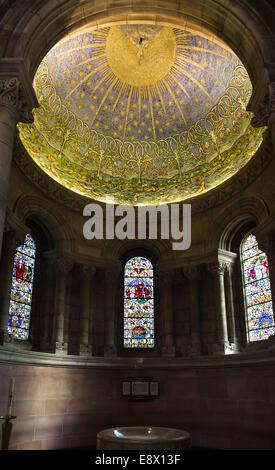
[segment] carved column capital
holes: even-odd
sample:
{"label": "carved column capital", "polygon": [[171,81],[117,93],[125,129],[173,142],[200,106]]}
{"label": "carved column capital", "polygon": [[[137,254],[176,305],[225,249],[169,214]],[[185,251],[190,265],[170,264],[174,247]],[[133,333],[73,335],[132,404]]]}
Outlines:
{"label": "carved column capital", "polygon": [[89,280],[94,276],[96,272],[96,268],[93,266],[83,265],[83,270],[82,268],[84,278],[87,280]]}
{"label": "carved column capital", "polygon": [[171,283],[173,276],[174,272],[172,271],[158,271],[158,278],[161,285],[163,284],[167,285],[167,284]]}
{"label": "carved column capital", "polygon": [[231,275],[233,273],[234,267],[234,263],[232,262],[226,262],[226,272]]}
{"label": "carved column capital", "polygon": [[184,274],[188,279],[188,280],[192,281],[198,279],[198,271],[197,266],[189,266],[184,268]]}
{"label": "carved column capital", "polygon": [[57,272],[59,273],[66,274],[70,272],[72,270],[74,263],[70,260],[65,257],[59,256],[61,257],[57,257],[55,261],[55,267]]}
{"label": "carved column capital", "polygon": [[118,278],[121,271],[121,267],[119,266],[120,267],[107,268],[105,271],[105,278],[107,281],[108,282],[115,282]]}
{"label": "carved column capital", "polygon": [[208,264],[207,267],[207,269],[210,273],[218,275],[224,275],[225,272],[227,268],[227,263],[223,261],[216,261],[218,262],[213,262]]}
{"label": "carved column capital", "polygon": [[186,279],[184,273],[184,269],[182,268],[178,268],[173,271],[173,286],[179,288],[184,283]]}

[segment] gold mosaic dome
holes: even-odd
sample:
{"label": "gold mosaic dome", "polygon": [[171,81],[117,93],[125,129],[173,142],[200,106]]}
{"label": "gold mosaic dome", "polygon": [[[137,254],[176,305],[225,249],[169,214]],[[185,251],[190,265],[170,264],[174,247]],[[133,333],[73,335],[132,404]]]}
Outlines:
{"label": "gold mosaic dome", "polygon": [[263,129],[254,129],[250,124],[252,115],[245,110],[252,91],[247,72],[234,53],[224,44],[201,33],[166,26],[140,25],[121,25],[81,31],[66,37],[52,48],[40,64],[34,79],[34,86],[40,106],[35,112],[33,125],[19,124],[20,137],[27,151],[40,168],[66,188],[93,199],[135,205],[156,204],[181,201],[205,192],[227,180],[248,162],[261,144]]}

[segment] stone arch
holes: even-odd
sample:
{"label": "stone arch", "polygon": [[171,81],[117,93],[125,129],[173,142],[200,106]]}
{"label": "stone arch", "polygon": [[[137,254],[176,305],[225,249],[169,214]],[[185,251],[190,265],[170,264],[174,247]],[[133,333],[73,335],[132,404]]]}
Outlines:
{"label": "stone arch", "polygon": [[74,251],[74,246],[76,237],[72,229],[61,213],[55,208],[54,213],[49,207],[45,207],[45,200],[34,196],[21,196],[16,202],[13,210],[20,221],[25,224],[28,218],[38,222],[36,223],[44,228],[47,233],[46,236],[49,240],[49,244],[52,243],[52,247],[64,251]]}
{"label": "stone arch", "polygon": [[171,251],[171,243],[167,240],[127,240],[123,241],[119,240],[106,240],[104,250],[107,254],[107,251],[118,259],[121,259],[124,255],[126,253],[133,250],[145,250],[152,253],[155,258],[159,258],[163,253]]}
{"label": "stone arch", "polygon": [[[219,248],[229,251],[235,251],[242,237],[246,231],[262,223],[269,215],[269,209],[264,200],[259,195],[254,197],[248,197],[238,200],[226,208],[223,212],[214,222],[215,225],[219,234]],[[232,213],[235,216],[232,218]]]}

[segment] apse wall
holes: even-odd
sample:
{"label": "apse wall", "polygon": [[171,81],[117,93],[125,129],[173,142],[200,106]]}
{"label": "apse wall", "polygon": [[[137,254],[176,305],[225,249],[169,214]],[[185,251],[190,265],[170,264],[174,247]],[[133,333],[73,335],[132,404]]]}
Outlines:
{"label": "apse wall", "polygon": [[[204,296],[198,310],[200,320],[197,324],[198,330],[180,318],[181,324],[186,327],[183,348],[172,357],[146,355],[143,368],[138,368],[135,358],[110,356],[104,350],[104,317],[110,308],[106,308],[104,290],[98,290],[97,319],[98,334],[94,335],[100,346],[87,356],[69,355],[53,350],[49,353],[42,352],[42,342],[35,345],[36,351],[9,343],[0,346],[0,414],[6,410],[10,378],[15,377],[14,424],[10,445],[11,449],[54,449],[95,447],[97,431],[114,425],[151,425],[170,426],[184,429],[191,433],[192,448],[237,449],[274,449],[274,387],[274,352],[272,342],[258,345],[258,352],[250,349],[245,340],[245,329],[239,328],[241,342],[234,354],[216,356],[214,349],[218,318],[213,280],[207,273],[200,282],[199,294]],[[147,248],[157,252],[163,273],[175,270],[218,261],[220,249],[228,250],[235,233],[248,221],[264,236],[269,235],[274,240],[274,220],[275,200],[273,174],[275,170],[274,154],[274,118],[272,127],[264,133],[264,140],[258,152],[244,168],[231,179],[205,196],[201,195],[192,200],[192,243],[189,252],[173,253],[167,243],[145,243]],[[114,266],[128,247],[133,248],[133,244],[84,240],[82,232],[83,225],[82,206],[88,202],[59,185],[37,168],[17,138],[12,163],[7,204],[7,228],[20,231],[31,217],[45,225],[54,244],[47,243],[47,235],[43,234],[43,250],[48,251],[54,246],[55,254],[68,255],[73,262],[99,266],[103,270]],[[110,21],[123,22],[132,15],[132,20],[158,21],[159,15],[167,22],[167,2],[140,2],[140,11],[136,11],[132,2],[120,1],[119,7],[113,2],[84,2],[79,6],[77,0],[71,0],[68,9],[50,0],[46,2],[32,1],[19,21],[22,11],[20,1],[6,19],[6,26],[1,31],[1,55],[8,57],[23,57],[32,75],[45,54],[66,29],[70,30],[89,22],[106,24],[106,16]],[[264,98],[270,81],[275,49],[271,24],[272,16],[266,2],[261,1],[262,15],[257,1],[240,0],[229,6],[228,2],[219,1],[171,2],[171,18],[175,24],[186,23],[186,12],[200,24],[225,40],[238,54],[248,71],[255,94],[249,109],[254,112],[261,125],[267,126],[271,111]],[[160,382],[160,396],[150,401],[130,401],[121,395],[121,381],[130,377],[152,377]],[[192,334],[199,331],[202,339],[200,355],[193,357],[188,346]],[[44,316],[38,295],[37,308],[42,319],[37,328],[38,333],[45,333],[44,324],[55,318],[51,309]],[[237,296],[235,303],[237,321],[244,323],[242,299]],[[275,273],[275,249],[271,242],[270,270],[274,285]],[[188,289],[180,291],[184,296],[176,313],[179,319],[189,293]],[[241,275],[239,270],[233,282],[241,288]],[[54,282],[46,280],[44,287],[53,292]],[[6,279],[6,266],[2,265],[1,280]],[[179,332],[175,325],[173,331],[174,340]],[[114,337],[117,341],[118,332],[114,323]],[[12,265],[12,259],[6,250],[8,262]],[[231,247],[238,255],[238,246]]]}
{"label": "apse wall", "polygon": [[[86,447],[95,448],[97,431],[119,425],[150,425],[174,427],[186,430],[191,433],[191,448],[220,449],[274,449],[275,438],[274,421],[275,364],[227,364],[222,361],[203,366],[191,365],[181,367],[162,363],[159,367],[146,366],[143,370],[135,370],[133,366],[128,364],[116,365],[110,368],[103,367],[89,368],[44,367],[40,365],[5,364],[0,368],[1,380],[1,409],[7,405],[4,399],[8,394],[9,377],[15,377],[15,391],[14,414],[18,416],[15,421],[10,444],[10,449],[31,450],[77,448]],[[131,401],[121,396],[121,381],[126,378],[137,377],[152,377],[160,382],[160,396],[150,401]]]}

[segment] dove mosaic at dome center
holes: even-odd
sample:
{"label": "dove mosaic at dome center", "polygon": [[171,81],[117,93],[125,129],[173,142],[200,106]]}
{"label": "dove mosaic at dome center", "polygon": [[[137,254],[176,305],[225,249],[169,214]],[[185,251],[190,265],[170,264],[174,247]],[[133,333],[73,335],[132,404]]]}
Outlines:
{"label": "dove mosaic at dome center", "polygon": [[166,26],[134,25],[125,25],[82,31],[66,37],[51,49],[39,66],[34,79],[34,86],[40,106],[34,113],[34,124],[18,124],[21,139],[29,154],[41,169],[66,188],[93,199],[104,201],[113,196],[114,202],[139,205],[175,202],[203,193],[225,181],[232,176],[249,161],[261,144],[264,129],[254,129],[250,123],[252,115],[245,110],[253,89],[247,72],[234,53],[225,45],[219,41],[196,32]]}

